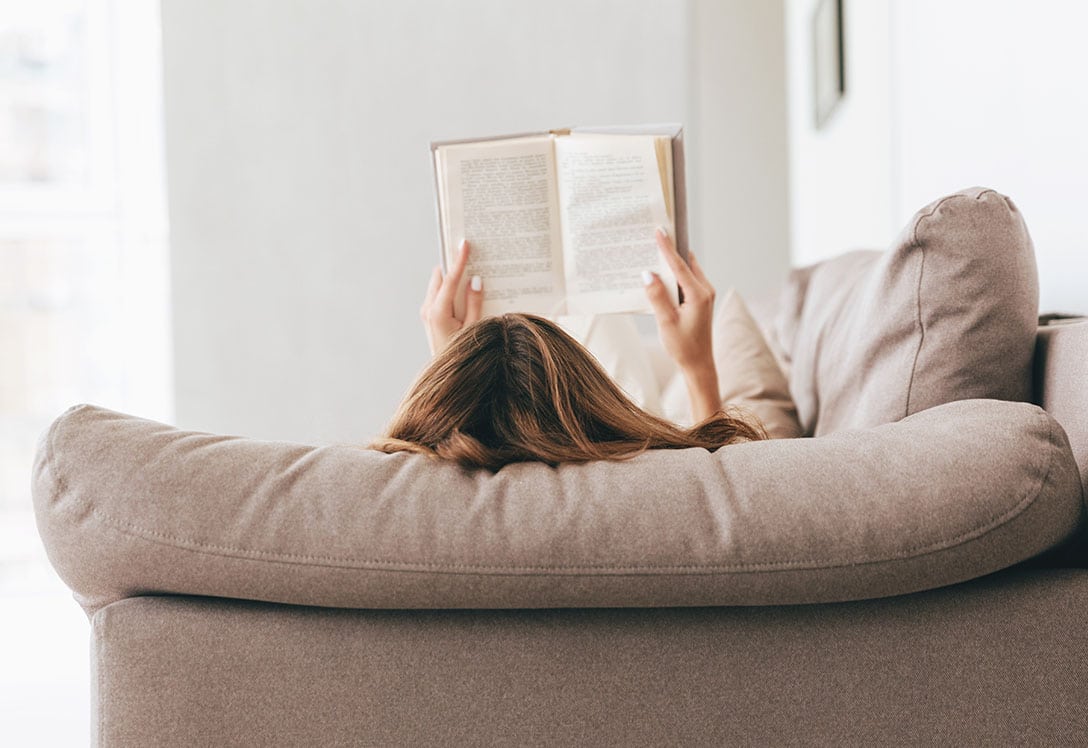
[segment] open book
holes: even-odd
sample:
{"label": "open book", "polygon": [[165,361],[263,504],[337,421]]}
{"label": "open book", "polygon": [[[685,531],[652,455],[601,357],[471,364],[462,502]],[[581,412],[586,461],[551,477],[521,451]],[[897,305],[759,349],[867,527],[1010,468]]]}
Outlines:
{"label": "open book", "polygon": [[461,283],[478,274],[483,280],[485,315],[514,311],[546,315],[652,311],[643,290],[642,271],[658,272],[676,301],[678,293],[674,275],[663,260],[655,240],[655,228],[665,227],[686,259],[687,244],[682,129],[678,124],[607,128],[578,128],[468,141],[432,142],[443,266],[448,269],[463,238],[471,244],[469,266]]}

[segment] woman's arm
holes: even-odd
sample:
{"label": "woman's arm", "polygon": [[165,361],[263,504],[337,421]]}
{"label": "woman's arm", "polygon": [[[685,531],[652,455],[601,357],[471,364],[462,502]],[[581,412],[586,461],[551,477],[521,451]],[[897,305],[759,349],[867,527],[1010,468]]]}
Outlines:
{"label": "woman's arm", "polygon": [[467,240],[462,240],[459,251],[449,272],[444,277],[438,265],[433,269],[426,295],[420,310],[420,316],[424,325],[432,355],[436,354],[443,349],[448,341],[456,332],[480,318],[483,300],[482,283],[479,276],[474,276],[459,293],[466,294],[464,319],[458,318],[454,310],[454,300],[467,264],[470,248]]}
{"label": "woman's arm", "polygon": [[659,248],[678,282],[684,298],[678,306],[674,305],[662,281],[655,273],[644,272],[646,292],[653,308],[663,346],[676,363],[684,376],[692,406],[692,413],[696,424],[721,410],[721,402],[716,368],[713,355],[713,312],[715,291],[693,254],[689,252],[690,267],[680,257],[672,240],[664,230],[658,228],[656,236]]}

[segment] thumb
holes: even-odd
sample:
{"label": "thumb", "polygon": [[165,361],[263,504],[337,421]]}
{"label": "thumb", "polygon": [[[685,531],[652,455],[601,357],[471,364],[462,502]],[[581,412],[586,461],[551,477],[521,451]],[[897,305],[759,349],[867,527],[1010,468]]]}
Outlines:
{"label": "thumb", "polygon": [[649,271],[643,271],[643,280],[645,287],[645,291],[659,325],[671,325],[676,323],[678,319],[678,311],[673,304],[663,283],[658,275]]}

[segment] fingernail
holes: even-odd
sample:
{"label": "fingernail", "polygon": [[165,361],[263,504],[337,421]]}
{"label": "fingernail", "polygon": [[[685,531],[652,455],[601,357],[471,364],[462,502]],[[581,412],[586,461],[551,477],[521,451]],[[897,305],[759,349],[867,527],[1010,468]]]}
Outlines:
{"label": "fingernail", "polygon": [[476,292],[480,291],[482,287],[482,278],[478,275],[472,275],[470,282],[471,289]]}
{"label": "fingernail", "polygon": [[643,282],[645,286],[649,286],[653,281],[653,274],[647,270],[643,270],[641,274]]}
{"label": "fingernail", "polygon": [[466,251],[468,242],[466,241],[468,240],[463,238],[460,242],[459,247],[459,251],[463,253],[464,252]]}
{"label": "fingernail", "polygon": [[656,230],[657,234],[663,238],[669,238],[668,230],[663,227],[659,226]]}

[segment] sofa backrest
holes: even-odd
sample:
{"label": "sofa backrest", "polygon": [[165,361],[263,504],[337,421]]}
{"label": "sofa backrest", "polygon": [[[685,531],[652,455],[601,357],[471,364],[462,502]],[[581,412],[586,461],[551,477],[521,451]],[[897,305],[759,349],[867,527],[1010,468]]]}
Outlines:
{"label": "sofa backrest", "polygon": [[1082,483],[1088,492],[1088,316],[1069,319],[1059,319],[1039,327],[1034,362],[1034,402],[1049,412],[1065,429],[1080,470]]}
{"label": "sofa backrest", "polygon": [[38,523],[51,562],[89,612],[123,598],[148,594],[188,594],[347,608],[494,608],[749,605],[830,602],[902,594],[972,579],[1032,557],[1071,538],[1084,513],[1080,474],[1064,432],[1053,417],[1034,404],[971,399],[942,405],[872,429],[843,431],[816,439],[783,439],[737,444],[718,450],[653,450],[629,460],[560,465],[514,463],[493,474],[405,453],[389,455],[352,447],[319,447],[192,432],[90,406],[74,407],[56,420],[39,447],[32,486]]}

